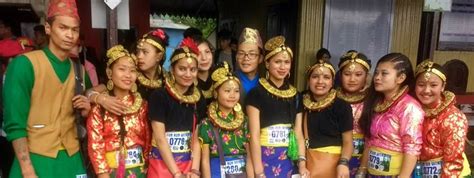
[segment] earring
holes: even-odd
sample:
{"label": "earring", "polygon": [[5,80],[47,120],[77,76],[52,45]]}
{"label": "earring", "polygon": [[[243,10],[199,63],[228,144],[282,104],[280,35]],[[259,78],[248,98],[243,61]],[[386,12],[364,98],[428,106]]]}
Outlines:
{"label": "earring", "polygon": [[216,99],[218,98],[217,93],[218,92],[213,92],[213,98]]}
{"label": "earring", "polygon": [[197,78],[195,81],[194,79],[194,86],[197,87],[198,83],[198,82]]}
{"label": "earring", "polygon": [[286,79],[290,79],[291,73],[289,72],[286,78]]}
{"label": "earring", "polygon": [[173,85],[175,84],[175,78],[173,74],[170,74],[170,84]]}
{"label": "earring", "polygon": [[240,104],[238,102],[233,108],[234,111],[236,112],[240,112],[241,110],[242,109]]}
{"label": "earring", "polygon": [[109,79],[107,83],[106,87],[109,91],[113,90],[114,86],[114,85],[113,81]]}
{"label": "earring", "polygon": [[133,93],[137,92],[137,84],[135,83],[133,83],[131,89],[132,94]]}
{"label": "earring", "polygon": [[269,73],[270,72],[266,71],[265,77],[268,81],[269,77]]}

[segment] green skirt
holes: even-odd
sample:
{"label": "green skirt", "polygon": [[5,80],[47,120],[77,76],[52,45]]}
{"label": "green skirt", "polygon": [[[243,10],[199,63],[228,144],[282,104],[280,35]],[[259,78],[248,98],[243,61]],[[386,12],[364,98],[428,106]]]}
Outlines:
{"label": "green skirt", "polygon": [[[40,155],[34,153],[30,153],[30,158],[34,169],[36,174],[40,178],[58,178],[62,177],[73,178],[87,178],[86,172],[83,165],[82,158],[80,151],[71,156],[67,154],[66,150],[60,150],[56,158],[52,158]],[[18,159],[15,157],[10,174],[10,178],[22,178],[21,168],[19,164]]]}
{"label": "green skirt", "polygon": [[[146,178],[146,175],[145,170],[143,166],[139,166],[141,167],[130,168],[126,169],[125,172],[125,178]],[[116,173],[117,169],[113,169],[111,175],[110,173],[110,177],[116,177]]]}

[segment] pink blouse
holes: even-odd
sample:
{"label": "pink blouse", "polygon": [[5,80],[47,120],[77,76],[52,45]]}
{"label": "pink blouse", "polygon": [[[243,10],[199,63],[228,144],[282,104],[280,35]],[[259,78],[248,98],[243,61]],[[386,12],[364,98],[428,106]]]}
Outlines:
{"label": "pink blouse", "polygon": [[424,117],[424,112],[420,104],[411,96],[405,93],[393,105],[384,112],[376,113],[372,121],[370,130],[371,134],[368,143],[369,146],[374,146],[392,151],[414,155],[419,155],[422,144],[422,125]]}
{"label": "pink blouse", "polygon": [[353,116],[353,134],[362,134],[362,131],[359,125],[359,120],[361,117],[362,112],[363,110],[364,102],[359,102],[361,103],[357,103],[351,104],[351,105]]}

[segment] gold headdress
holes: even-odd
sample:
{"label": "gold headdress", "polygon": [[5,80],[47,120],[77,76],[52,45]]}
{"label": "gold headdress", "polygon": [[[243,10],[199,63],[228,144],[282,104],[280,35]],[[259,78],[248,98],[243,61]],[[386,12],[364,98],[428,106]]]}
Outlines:
{"label": "gold headdress", "polygon": [[144,35],[143,36],[141,40],[139,42],[137,47],[139,48],[143,48],[144,42],[148,43],[155,47],[161,51],[165,51],[164,47],[161,44],[150,38],[148,37],[150,36],[154,36],[157,38],[158,38],[163,41],[165,40],[166,36],[165,32],[161,29],[157,29],[153,31]]}
{"label": "gold headdress", "polygon": [[239,40],[239,44],[249,43],[250,44],[256,44],[259,48],[263,48],[262,41],[260,36],[258,30],[246,27],[247,28],[244,28],[240,36]]}
{"label": "gold headdress", "polygon": [[184,39],[183,40],[177,50],[181,48],[183,50],[182,52],[174,53],[171,59],[171,64],[181,59],[186,58],[188,63],[191,63],[193,59],[194,60],[197,62],[197,54],[199,54],[199,50],[196,44],[192,38],[188,37]]}
{"label": "gold headdress", "polygon": [[354,70],[355,66],[354,64],[357,63],[363,66],[366,70],[370,70],[370,66],[365,60],[358,58],[357,57],[358,53],[356,52],[350,52],[348,53],[341,58],[345,58],[350,56],[352,58],[349,60],[347,60],[340,64],[339,67],[341,69],[348,65],[348,64],[352,64],[349,67],[350,70]]}
{"label": "gold headdress", "polygon": [[212,86],[213,91],[214,90],[225,82],[229,80],[233,80],[237,82],[240,86],[240,80],[231,73],[228,65],[227,62],[224,61],[224,66],[217,69],[212,73],[211,77],[214,82]]}
{"label": "gold headdress", "polygon": [[312,73],[311,72],[317,68],[321,68],[324,67],[329,69],[333,75],[334,77],[335,75],[335,70],[332,65],[328,62],[324,60],[321,59],[316,62],[316,63],[309,67],[307,71],[306,72],[308,76]]}
{"label": "gold headdress", "polygon": [[445,74],[439,70],[433,67],[435,63],[434,62],[429,60],[425,60],[417,66],[415,75],[417,78],[420,74],[424,73],[424,76],[425,80],[429,80],[431,74],[434,74],[441,78],[442,82],[446,82],[446,78],[447,79]]}
{"label": "gold headdress", "polygon": [[285,46],[285,38],[282,36],[277,36],[272,38],[265,43],[265,50],[269,52],[265,55],[265,60],[267,60],[275,55],[280,52],[286,51],[289,55],[290,58],[293,58],[293,53],[291,49],[287,46]]}
{"label": "gold headdress", "polygon": [[135,55],[132,54],[132,55],[121,45],[118,45],[114,46],[107,51],[107,58],[108,56],[107,67],[108,67],[114,62],[120,58],[124,57],[128,57],[129,60],[136,65],[136,59]]}

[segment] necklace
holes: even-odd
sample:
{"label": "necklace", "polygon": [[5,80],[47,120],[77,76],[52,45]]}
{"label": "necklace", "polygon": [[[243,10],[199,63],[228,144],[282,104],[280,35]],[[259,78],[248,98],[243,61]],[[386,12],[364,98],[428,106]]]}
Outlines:
{"label": "necklace", "polygon": [[382,113],[386,111],[389,108],[395,103],[398,102],[402,95],[403,95],[408,92],[408,86],[404,86],[401,90],[399,90],[397,94],[391,99],[393,100],[386,100],[382,102],[380,102],[375,106],[374,111],[378,113]]}
{"label": "necklace", "polygon": [[336,97],[336,90],[332,89],[331,89],[329,93],[322,99],[319,101],[314,102],[311,98],[310,93],[307,93],[303,95],[303,105],[304,105],[306,109],[313,111],[320,111],[326,108],[331,105],[334,101]]}
{"label": "necklace", "polygon": [[454,93],[448,91],[444,91],[442,94],[442,95],[444,98],[439,106],[435,107],[436,108],[430,109],[425,107],[423,108],[425,112],[425,117],[430,118],[436,117],[437,116],[449,106],[453,103],[455,97]]}
{"label": "necklace", "polygon": [[212,87],[207,90],[205,90],[201,89],[201,91],[205,99],[209,99],[212,98]]}
{"label": "necklace", "polygon": [[337,97],[342,99],[350,104],[358,103],[362,102],[365,98],[367,94],[367,91],[365,90],[361,92],[353,94],[348,94],[344,92],[341,88],[338,88],[337,91]]}
{"label": "necklace", "polygon": [[148,88],[154,88],[152,89],[158,88],[162,86],[162,80],[160,79],[154,80],[146,78],[143,74],[139,72],[137,77],[140,84]]}
{"label": "necklace", "polygon": [[224,130],[231,131],[240,128],[244,122],[244,115],[242,111],[243,110],[233,110],[233,116],[232,114],[228,114],[226,118],[221,117],[218,113],[218,103],[214,101],[215,102],[210,103],[208,109],[208,114],[211,122],[216,126]]}
{"label": "necklace", "polygon": [[167,90],[171,95],[177,99],[182,103],[190,104],[194,104],[198,102],[201,96],[201,95],[197,87],[195,86],[194,85],[193,92],[191,95],[184,95],[176,91],[176,88],[172,85],[175,85],[170,83],[171,82],[169,78],[170,77],[165,77],[165,85]]}
{"label": "necklace", "polygon": [[296,95],[297,91],[296,88],[291,85],[289,85],[289,89],[285,90],[280,90],[271,85],[265,78],[260,78],[259,81],[260,84],[270,93],[281,98],[286,98],[284,99],[290,98]]}
{"label": "necklace", "polygon": [[143,100],[138,92],[134,92],[136,93],[133,93],[134,99],[132,106],[128,107],[126,111],[125,110],[125,114],[129,114],[137,112],[140,108],[143,102]]}

